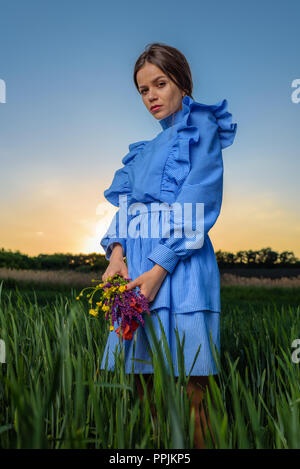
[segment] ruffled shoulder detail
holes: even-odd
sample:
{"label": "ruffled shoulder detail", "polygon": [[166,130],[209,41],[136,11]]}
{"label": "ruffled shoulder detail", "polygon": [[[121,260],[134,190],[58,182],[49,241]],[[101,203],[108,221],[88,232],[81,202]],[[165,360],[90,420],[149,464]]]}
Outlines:
{"label": "ruffled shoulder detail", "polygon": [[197,116],[202,115],[197,112],[200,111],[209,111],[214,117],[218,127],[218,132],[222,149],[223,149],[229,146],[233,143],[236,134],[237,128],[237,123],[232,123],[232,114],[228,112],[228,102],[226,98],[213,105],[209,105],[201,103],[194,101],[190,96],[185,96],[182,101],[183,105],[184,115],[184,124],[188,126],[188,121],[194,122],[197,127]]}
{"label": "ruffled shoulder detail", "polygon": [[217,104],[209,106],[211,109],[215,117],[218,124],[218,130],[222,149],[223,149],[229,146],[233,143],[236,134],[237,128],[237,123],[232,123],[232,114],[228,112],[227,107],[228,109],[228,100],[224,99]]}
{"label": "ruffled shoulder detail", "polygon": [[129,174],[130,168],[133,163],[135,158],[140,152],[148,141],[138,141],[129,145],[129,152],[123,157],[122,162],[124,166],[116,171],[114,175],[112,183],[110,187],[104,191],[104,196],[109,202],[115,206],[119,207],[119,194],[127,194],[127,196],[130,196],[132,189],[130,181]]}
{"label": "ruffled shoulder detail", "polygon": [[[176,188],[179,189],[183,183],[190,170],[191,163],[190,156],[190,144],[196,144],[202,140],[210,142],[212,137],[204,133],[210,131],[218,133],[220,145],[220,149],[225,148],[233,143],[237,128],[237,124],[232,122],[232,116],[227,110],[227,100],[225,99],[214,105],[207,105],[194,101],[190,96],[185,96],[182,100],[182,109],[175,114],[175,126],[176,132],[169,150],[169,154],[165,164],[161,190],[165,199],[172,198],[171,194]],[[168,117],[160,121],[164,130],[169,127],[172,135],[171,119]],[[210,143],[207,143],[209,149]]]}

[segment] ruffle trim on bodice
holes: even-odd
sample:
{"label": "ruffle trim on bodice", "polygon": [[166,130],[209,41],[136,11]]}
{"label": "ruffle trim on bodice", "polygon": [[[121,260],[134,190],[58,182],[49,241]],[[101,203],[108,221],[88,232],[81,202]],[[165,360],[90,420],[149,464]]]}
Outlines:
{"label": "ruffle trim on bodice", "polygon": [[138,153],[142,150],[144,146],[148,141],[139,141],[130,144],[128,148],[129,148],[129,152],[123,157],[122,162],[124,166],[116,171],[111,185],[109,188],[104,191],[104,196],[109,202],[115,206],[119,207],[119,194],[126,194],[129,198],[132,191],[132,188],[129,180],[128,171]]}

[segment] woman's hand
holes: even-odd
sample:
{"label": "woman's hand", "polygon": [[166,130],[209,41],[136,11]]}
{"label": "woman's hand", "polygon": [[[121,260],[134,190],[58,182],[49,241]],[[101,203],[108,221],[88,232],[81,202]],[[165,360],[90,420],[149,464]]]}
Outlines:
{"label": "woman's hand", "polygon": [[128,268],[127,267],[124,261],[123,256],[123,248],[121,244],[119,243],[115,243],[117,244],[113,247],[111,255],[109,264],[106,270],[102,276],[102,282],[106,281],[107,277],[112,277],[117,274],[118,274],[124,278],[129,278]]}
{"label": "woman's hand", "polygon": [[165,278],[168,273],[168,271],[156,263],[153,268],[139,276],[131,282],[126,285],[126,290],[130,290],[137,286],[140,288],[140,292],[147,298],[149,302],[153,301],[159,289]]}

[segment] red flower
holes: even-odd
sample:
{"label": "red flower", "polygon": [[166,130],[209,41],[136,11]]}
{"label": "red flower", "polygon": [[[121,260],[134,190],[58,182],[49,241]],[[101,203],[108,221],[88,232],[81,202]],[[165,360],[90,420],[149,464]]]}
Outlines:
{"label": "red flower", "polygon": [[134,297],[131,299],[130,306],[135,306],[136,302],[136,300]]}
{"label": "red flower", "polygon": [[130,329],[129,323],[128,325],[127,323],[123,334],[123,338],[126,340],[131,340],[133,335],[131,330]]}
{"label": "red flower", "polygon": [[134,320],[132,320],[131,325],[131,329],[133,332],[139,327],[139,323]]}
{"label": "red flower", "polygon": [[[139,323],[134,320],[132,320],[131,325],[131,329],[129,325],[130,324],[126,324],[122,337],[123,339],[128,340],[132,340],[133,336],[133,332],[139,327]],[[115,331],[119,338],[120,330],[120,325]]]}

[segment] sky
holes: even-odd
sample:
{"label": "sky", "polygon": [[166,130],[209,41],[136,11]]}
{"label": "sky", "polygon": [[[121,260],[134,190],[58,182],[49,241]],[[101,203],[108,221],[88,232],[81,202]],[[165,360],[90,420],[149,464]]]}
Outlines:
{"label": "sky", "polygon": [[6,87],[5,100],[0,86],[0,211],[0,248],[35,256],[41,253],[104,253],[99,243],[117,209],[104,199],[103,191],[110,186],[115,171],[122,166],[121,160],[128,152],[128,145],[139,140],[152,140],[161,130],[160,124],[147,110],[133,82],[134,63],[150,42],[162,42],[177,48],[184,54],[190,65],[194,82],[193,96],[197,102],[214,104],[225,98],[238,128],[234,144],[223,150],[224,174],[223,205],[216,223],[209,233],[215,250],[234,252],[269,247],[279,252],[289,250],[300,258],[299,176],[300,172],[299,136],[300,104],[292,101],[293,81],[300,78],[299,47],[299,24],[300,4],[298,0],[279,1],[263,0],[240,1],[236,0],[192,1],[180,2],[173,0],[142,2],[136,0],[107,2],[92,0],[0,0],[0,83]]}

